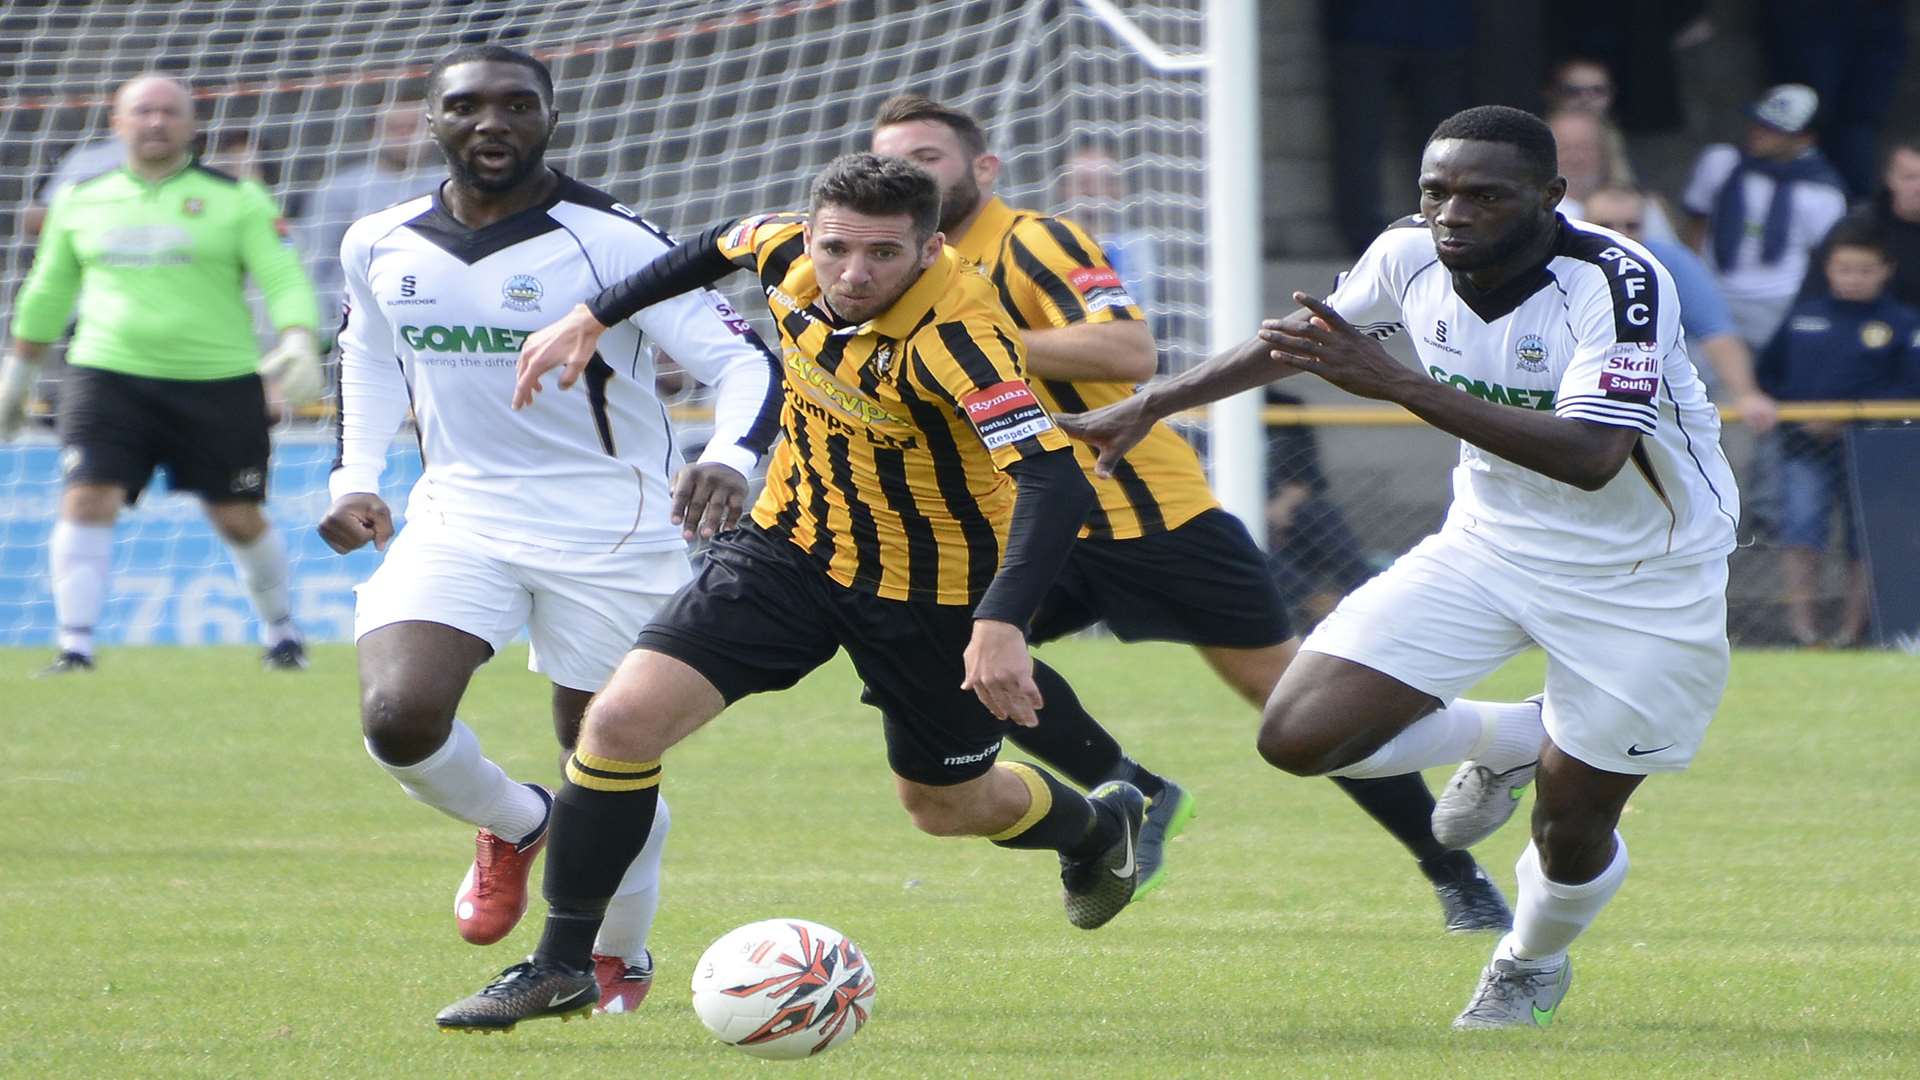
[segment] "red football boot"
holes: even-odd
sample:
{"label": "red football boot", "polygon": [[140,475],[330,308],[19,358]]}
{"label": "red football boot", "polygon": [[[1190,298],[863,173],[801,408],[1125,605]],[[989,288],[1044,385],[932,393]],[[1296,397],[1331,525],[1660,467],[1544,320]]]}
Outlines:
{"label": "red football boot", "polygon": [[600,990],[600,1000],[596,1012],[611,1014],[629,1013],[637,1010],[648,994],[653,978],[653,960],[649,951],[640,964],[635,964],[618,957],[597,954],[593,956],[594,975]]}
{"label": "red football boot", "polygon": [[[483,829],[476,832],[476,855],[456,894],[455,913],[459,935],[469,943],[488,946],[508,936],[529,908],[528,882],[532,865],[547,841],[548,823],[544,821],[532,836],[515,844]],[[542,788],[537,788],[548,801],[550,822],[551,795]]]}

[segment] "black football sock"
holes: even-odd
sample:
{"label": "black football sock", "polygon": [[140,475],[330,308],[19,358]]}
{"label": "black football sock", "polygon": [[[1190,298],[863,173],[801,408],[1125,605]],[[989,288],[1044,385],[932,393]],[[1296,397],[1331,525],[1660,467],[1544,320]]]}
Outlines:
{"label": "black football sock", "polygon": [[625,762],[577,751],[566,766],[564,783],[555,796],[546,855],[544,893],[550,907],[535,959],[581,971],[591,969],[591,949],[608,905],[626,871],[646,843],[659,802],[660,762]]}
{"label": "black football sock", "polygon": [[1459,882],[1471,877],[1479,866],[1469,852],[1462,850],[1443,851],[1438,857],[1420,860],[1417,866],[1432,884],[1438,885],[1449,882]]}
{"label": "black football sock", "polygon": [[1119,743],[1088,713],[1065,678],[1045,664],[1035,660],[1033,676],[1045,702],[1036,727],[1016,727],[1008,736],[1015,745],[1049,764],[1083,788],[1091,789],[1106,781],[1118,779],[1131,783],[1150,799],[1164,791],[1163,779],[1125,756]]}
{"label": "black football sock", "polygon": [[1071,859],[1082,860],[1094,857],[1105,851],[1121,838],[1122,821],[1038,766],[1019,762],[1003,762],[996,766],[1012,772],[1027,785],[1031,799],[1028,811],[1009,828],[988,838],[996,845],[1009,848],[1054,850]]}
{"label": "black football sock", "polygon": [[1416,860],[1424,862],[1437,858],[1448,850],[1433,837],[1431,822],[1435,801],[1420,773],[1408,773],[1397,776],[1366,779],[1336,777],[1331,779],[1393,836],[1406,847]]}

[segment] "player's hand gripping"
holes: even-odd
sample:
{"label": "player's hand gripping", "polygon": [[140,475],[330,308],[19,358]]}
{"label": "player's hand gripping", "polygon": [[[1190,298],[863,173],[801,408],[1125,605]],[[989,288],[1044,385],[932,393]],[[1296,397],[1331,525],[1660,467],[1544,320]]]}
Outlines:
{"label": "player's hand gripping", "polygon": [[1312,314],[1303,322],[1290,320],[1264,321],[1258,337],[1271,348],[1272,357],[1317,375],[1336,386],[1360,397],[1395,401],[1402,390],[1417,377],[1413,371],[1393,358],[1377,340],[1354,329],[1340,314],[1322,300],[1297,291],[1292,298]]}
{"label": "player's hand gripping", "polygon": [[1043,706],[1043,698],[1033,678],[1033,665],[1025,635],[1018,626],[1001,621],[981,619],[974,622],[971,640],[964,654],[965,677],[961,688],[972,690],[995,717],[1033,728],[1038,724],[1037,711]]}
{"label": "player's hand gripping", "polygon": [[1110,405],[1084,413],[1056,415],[1055,419],[1068,435],[1093,447],[1098,451],[1094,472],[1101,478],[1110,478],[1121,459],[1150,433],[1156,420],[1145,408],[1143,396],[1136,394]]}
{"label": "player's hand gripping", "polygon": [[729,465],[715,461],[688,464],[675,475],[672,486],[671,522],[683,526],[683,538],[690,541],[696,538],[709,539],[717,533],[733,527],[741,517],[748,488],[746,477]]}
{"label": "player's hand gripping", "polygon": [[578,380],[594,356],[598,340],[608,328],[600,323],[585,304],[577,304],[558,321],[534,333],[522,344],[511,406],[516,410],[526,407],[542,389],[540,379],[555,368],[562,369],[557,383],[562,390],[570,389]]}
{"label": "player's hand gripping", "polygon": [[343,554],[353,551],[372,541],[377,550],[385,550],[394,533],[390,510],[379,496],[369,493],[350,493],[336,499],[317,527],[318,534],[335,552]]}

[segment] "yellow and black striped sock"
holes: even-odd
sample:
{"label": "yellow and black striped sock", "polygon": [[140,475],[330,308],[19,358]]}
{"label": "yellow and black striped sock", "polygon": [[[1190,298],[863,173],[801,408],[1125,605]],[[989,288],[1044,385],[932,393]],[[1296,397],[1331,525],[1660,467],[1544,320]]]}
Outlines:
{"label": "yellow and black striped sock", "polygon": [[1027,812],[1006,829],[987,838],[998,846],[1020,849],[1054,850],[1075,859],[1089,858],[1103,851],[1119,838],[1118,825],[1079,792],[1038,766],[1021,762],[1001,762],[994,767],[1014,773],[1027,787],[1031,798]]}
{"label": "yellow and black striped sock", "polygon": [[628,868],[644,846],[657,811],[661,770],[660,761],[626,762],[578,750],[566,764],[565,781],[555,797],[546,856],[544,892],[550,906],[545,928],[535,955],[539,960],[583,970],[591,967],[591,948],[607,905]]}

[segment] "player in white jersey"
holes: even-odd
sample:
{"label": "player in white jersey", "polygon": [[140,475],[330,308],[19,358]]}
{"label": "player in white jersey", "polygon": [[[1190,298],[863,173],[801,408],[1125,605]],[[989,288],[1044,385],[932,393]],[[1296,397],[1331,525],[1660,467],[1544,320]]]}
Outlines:
{"label": "player in white jersey", "polygon": [[[529,333],[665,252],[671,242],[623,205],[546,167],[542,157],[556,121],[551,76],[532,56],[493,45],[458,49],[434,67],[427,104],[429,126],[450,167],[438,191],[363,218],[348,231],[341,248],[348,312],[341,342],[340,456],[330,483],[334,501],[319,531],[337,552],[372,543],[388,550],[376,574],[357,589],[356,622],[365,739],[370,753],[416,799],[479,827],[476,858],[456,896],[457,928],[470,943],[487,944],[506,936],[526,910],[529,867],[545,840],[552,799],[544,787],[509,780],[454,714],[473,672],[525,627],[533,644],[529,666],[552,680],[552,719],[562,748],[572,750],[584,711],[659,605],[691,577],[685,541],[731,525],[744,504],[748,474],[778,431],[779,381],[772,353],[717,294],[697,291],[647,309],[603,337],[583,395],[551,395],[516,413],[510,405],[520,343]],[[656,907],[664,813],[611,903],[595,947],[595,972],[604,1011],[629,1011],[645,996],[653,970],[645,942]],[[654,385],[651,341],[716,390],[715,430],[699,460],[671,474],[683,458]],[[425,462],[398,538],[377,488],[389,445],[411,406]]]}
{"label": "player in white jersey", "polygon": [[[1421,215],[1384,232],[1325,302],[1296,292],[1304,310],[1266,324],[1248,344],[1111,408],[1062,421],[1114,461],[1160,416],[1304,370],[1358,395],[1391,401],[1464,440],[1446,524],[1347,599],[1310,635],[1266,706],[1259,749],[1272,764],[1301,775],[1376,776],[1465,760],[1434,815],[1435,835],[1452,846],[1481,840],[1511,815],[1521,786],[1538,775],[1532,842],[1519,860],[1516,914],[1456,1028],[1546,1025],[1570,984],[1567,948],[1621,886],[1628,859],[1615,827],[1627,798],[1648,773],[1687,766],[1723,693],[1729,663],[1725,621],[1726,557],[1733,547],[1738,494],[1718,441],[1718,421],[1685,354],[1672,278],[1643,247],[1615,233],[1566,221],[1555,209],[1564,193],[1550,130],[1531,114],[1502,107],[1479,107],[1445,120],[1427,143],[1420,174]],[[1480,720],[1444,705],[1532,643],[1549,655],[1542,720],[1512,714]],[[1421,370],[1398,364],[1376,340],[1403,328],[1411,335]]]}

